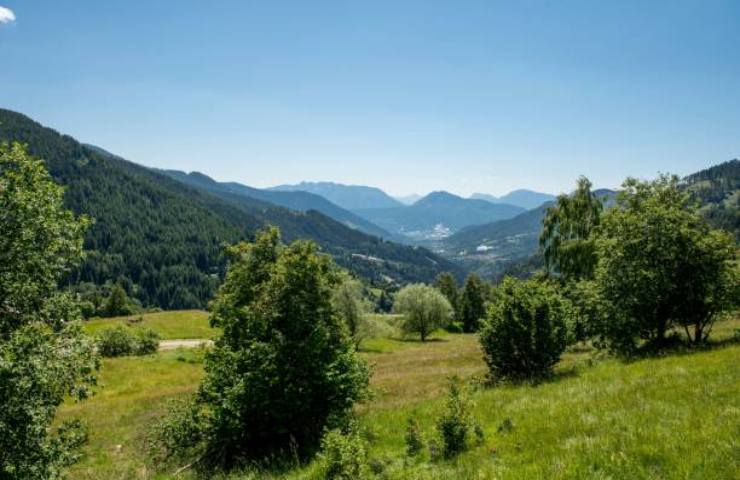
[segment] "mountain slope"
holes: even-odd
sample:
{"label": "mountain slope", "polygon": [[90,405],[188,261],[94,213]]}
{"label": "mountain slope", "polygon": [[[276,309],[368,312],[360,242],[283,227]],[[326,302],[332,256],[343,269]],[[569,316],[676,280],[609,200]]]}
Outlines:
{"label": "mountain slope", "polygon": [[87,214],[95,220],[84,241],[89,254],[83,266],[70,278],[70,282],[122,282],[129,293],[145,304],[169,308],[204,307],[213,294],[223,272],[222,245],[247,238],[259,227],[269,224],[279,225],[285,239],[309,238],[315,240],[342,265],[371,280],[380,281],[388,277],[400,282],[432,280],[438,272],[448,270],[461,274],[458,267],[424,249],[394,244],[349,228],[315,211],[302,213],[275,206],[266,202],[234,194],[227,200],[178,182],[160,173],[83,145],[72,138],[40,125],[22,114],[0,109],[0,141],[18,141],[28,144],[29,152],[44,159],[53,178],[66,187],[65,202],[74,212]]}
{"label": "mountain slope", "polygon": [[234,182],[218,182],[199,172],[186,173],[181,171],[171,170],[162,170],[161,172],[182,183],[204,189],[218,196],[223,193],[241,195],[291,209],[303,212],[314,210],[350,227],[371,235],[389,239],[394,238],[390,233],[353,213],[338,206],[321,196],[303,191],[279,191],[258,189]]}
{"label": "mountain slope", "polygon": [[683,183],[694,198],[702,204],[701,212],[715,228],[722,228],[734,234],[740,242],[740,160],[734,159],[685,177]]}
{"label": "mountain slope", "polygon": [[393,233],[401,234],[419,240],[445,236],[470,225],[480,224],[512,217],[524,211],[521,207],[504,204],[494,204],[481,200],[465,199],[447,192],[433,192],[411,205],[397,208],[385,209],[370,209],[356,210],[355,212],[372,222]]}
{"label": "mountain slope", "polygon": [[500,197],[496,197],[492,195],[481,193],[475,193],[469,198],[484,200],[494,203],[505,203],[518,206],[528,210],[538,207],[547,202],[552,201],[556,198],[554,195],[525,189],[518,189]]}
{"label": "mountain slope", "polygon": [[346,185],[330,182],[302,182],[296,185],[282,185],[273,187],[267,190],[282,191],[303,191],[319,195],[339,206],[348,210],[352,210],[374,208],[388,208],[399,207],[403,205],[402,203],[388,195],[380,189],[373,187],[354,185]]}

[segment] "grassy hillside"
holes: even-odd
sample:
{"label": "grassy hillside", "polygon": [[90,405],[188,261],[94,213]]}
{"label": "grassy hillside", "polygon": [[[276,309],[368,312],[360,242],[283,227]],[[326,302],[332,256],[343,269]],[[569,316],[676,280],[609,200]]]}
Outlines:
{"label": "grassy hillside", "polygon": [[[725,342],[715,348],[626,363],[583,348],[565,354],[552,381],[540,384],[481,387],[474,393],[475,414],[487,434],[486,443],[451,461],[407,462],[403,459],[405,422],[411,415],[418,419],[428,439],[433,433],[434,420],[442,407],[446,378],[452,374],[468,379],[481,378],[485,371],[476,336],[441,334],[425,344],[393,338],[376,339],[366,343],[363,355],[375,367],[371,383],[376,397],[357,408],[361,422],[373,432],[371,455],[384,465],[386,478],[397,479],[559,478],[734,479],[740,466],[740,346],[737,342],[740,319],[717,324],[714,338]],[[81,417],[89,424],[91,436],[84,461],[71,471],[74,479],[122,479],[171,478],[166,475],[154,477],[146,460],[145,438],[148,425],[164,412],[167,400],[193,390],[201,377],[202,350],[163,352],[153,356],[108,359],[104,362],[99,393],[86,403],[65,405],[61,418]],[[243,473],[230,478],[318,478],[316,462],[279,473]],[[499,428],[507,418],[513,426],[510,430]]]}
{"label": "grassy hillside", "polygon": [[104,329],[113,327],[120,324],[141,326],[150,328],[158,333],[163,340],[176,339],[209,339],[218,334],[218,330],[210,327],[207,312],[200,310],[183,310],[181,311],[168,311],[120,317],[106,318],[95,318],[84,322],[83,327],[88,334],[94,335]]}

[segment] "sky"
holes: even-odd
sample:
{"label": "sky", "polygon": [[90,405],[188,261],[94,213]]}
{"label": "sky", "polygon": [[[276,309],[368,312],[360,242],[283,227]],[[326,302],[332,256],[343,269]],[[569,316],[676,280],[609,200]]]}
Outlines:
{"label": "sky", "polygon": [[651,178],[661,171],[684,175],[740,155],[740,1],[647,1],[390,1],[124,1],[0,0],[0,107],[19,111],[42,123],[143,165],[205,173],[221,181],[236,181],[256,187],[321,180],[378,186],[395,195],[445,190],[465,196],[478,191],[499,195],[519,187],[554,193],[570,190],[579,174],[588,176],[597,187],[616,187],[628,176]]}

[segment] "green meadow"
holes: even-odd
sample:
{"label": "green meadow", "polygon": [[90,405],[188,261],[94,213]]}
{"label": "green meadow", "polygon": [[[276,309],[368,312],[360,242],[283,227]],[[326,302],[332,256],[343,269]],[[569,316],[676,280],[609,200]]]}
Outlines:
{"label": "green meadow", "polygon": [[[594,479],[736,479],[740,470],[740,327],[740,319],[736,318],[716,324],[713,346],[702,350],[686,350],[656,358],[625,362],[583,346],[565,353],[553,379],[543,383],[488,386],[484,382],[486,370],[475,335],[439,333],[426,343],[394,335],[364,341],[361,354],[373,366],[373,399],[357,407],[357,415],[370,436],[372,461],[382,473],[379,478],[402,479],[486,479],[573,478]],[[190,473],[159,472],[148,460],[146,444],[149,427],[166,411],[167,401],[193,391],[201,378],[203,349],[167,351],[144,357],[104,359],[96,395],[88,401],[64,405],[60,418],[80,418],[89,426],[90,436],[82,461],[71,469],[71,479],[113,479],[188,478]],[[416,417],[427,440],[435,436],[435,419],[443,407],[446,381],[452,374],[467,380],[471,387],[475,414],[487,435],[484,443],[450,461],[430,461],[427,453],[415,461],[403,457],[406,419]],[[145,315],[143,322],[169,338],[192,338],[200,330],[206,339],[215,333],[208,329],[205,312],[164,312]],[[276,471],[256,471],[233,474],[228,478],[320,478],[319,465],[317,461]],[[87,328],[93,332],[105,325],[126,319],[89,321]],[[388,323],[393,326],[397,320],[389,316]]]}

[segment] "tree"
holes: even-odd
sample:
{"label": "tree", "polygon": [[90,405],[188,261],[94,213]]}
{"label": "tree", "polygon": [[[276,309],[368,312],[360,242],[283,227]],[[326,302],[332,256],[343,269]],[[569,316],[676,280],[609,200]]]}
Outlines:
{"label": "tree", "polygon": [[111,317],[129,314],[130,310],[128,307],[129,300],[124,289],[120,284],[116,284],[111,290],[110,294],[107,299],[104,308],[105,316]]}
{"label": "tree", "polygon": [[370,303],[363,297],[363,287],[361,282],[347,275],[343,275],[338,285],[333,292],[332,297],[332,304],[335,311],[343,321],[346,326],[351,337],[354,340],[355,346],[359,346],[363,338],[369,333],[367,323],[367,316],[371,309]]}
{"label": "tree", "polygon": [[613,350],[629,354],[637,348],[641,339],[651,346],[659,346],[664,343],[667,332],[674,326],[684,326],[690,339],[689,325],[693,327],[693,342],[705,341],[716,315],[726,309],[737,295],[737,272],[734,268],[735,246],[732,237],[725,232],[711,230],[692,204],[687,193],[679,188],[677,177],[663,175],[650,183],[627,178],[617,198],[617,206],[605,214],[595,237],[599,260],[595,280],[607,312],[596,329]]}
{"label": "tree", "polygon": [[563,194],[558,197],[555,205],[547,209],[540,238],[540,246],[548,272],[557,274],[568,280],[575,280],[592,278],[596,260],[595,246],[591,236],[592,231],[599,223],[602,210],[602,202],[591,193],[591,183],[586,177],[580,177],[577,182],[576,190],[570,195]]}
{"label": "tree", "polygon": [[455,318],[459,309],[460,293],[456,278],[449,272],[443,272],[436,277],[435,286],[447,299],[453,310],[453,316]]}
{"label": "tree", "polygon": [[459,317],[463,324],[463,330],[468,333],[473,332],[478,330],[479,322],[486,314],[485,307],[485,287],[480,278],[474,274],[470,274],[466,279],[463,289],[460,302],[460,312]]}
{"label": "tree", "polygon": [[435,330],[445,326],[450,320],[452,313],[452,308],[446,298],[434,288],[423,284],[413,284],[405,287],[398,292],[394,303],[394,311],[404,315],[402,330],[406,333],[415,333],[420,335],[422,342]]}
{"label": "tree", "polygon": [[549,374],[566,347],[567,335],[566,321],[571,312],[568,302],[559,295],[553,286],[543,281],[533,280],[522,281],[507,277],[496,290],[493,301],[489,309],[487,319],[480,333],[480,341],[484,352],[484,356],[493,377],[521,379],[538,377]]}
{"label": "tree", "polygon": [[350,412],[355,402],[364,397],[369,377],[368,368],[356,355],[354,346],[331,303],[332,292],[338,281],[336,269],[328,256],[320,254],[315,243],[299,240],[286,247],[280,242],[279,231],[274,227],[257,234],[254,243],[241,243],[228,249],[231,259],[225,280],[212,304],[211,325],[223,329],[204,361],[205,376],[192,404],[181,416],[181,421],[171,422],[159,431],[164,456],[195,455],[196,464],[203,468],[232,468],[246,461],[292,454],[304,456],[316,450],[325,429],[339,426]]}
{"label": "tree", "polygon": [[51,180],[41,160],[29,157],[22,145],[0,145],[0,479],[55,479],[61,477],[63,468],[77,460],[75,450],[86,438],[79,422],[67,422],[52,431],[51,426],[57,409],[68,394],[80,400],[86,397],[95,380],[93,374],[99,365],[93,343],[82,332],[78,324],[79,312],[70,295],[60,292],[57,285],[82,258],[82,237],[88,222],[85,218],[77,218],[62,206],[63,190]]}

